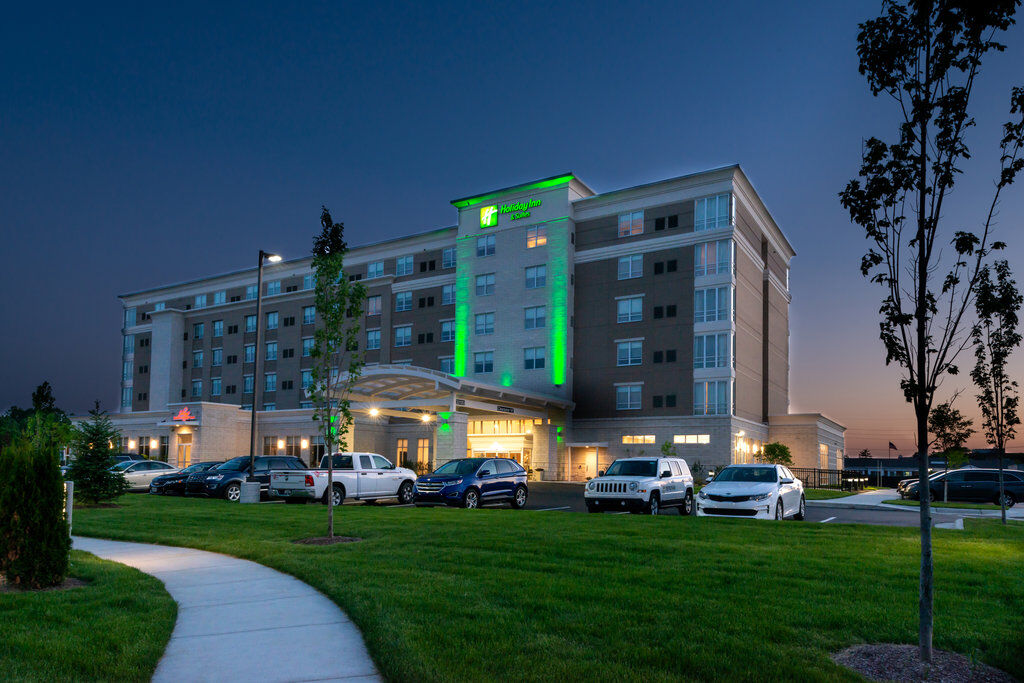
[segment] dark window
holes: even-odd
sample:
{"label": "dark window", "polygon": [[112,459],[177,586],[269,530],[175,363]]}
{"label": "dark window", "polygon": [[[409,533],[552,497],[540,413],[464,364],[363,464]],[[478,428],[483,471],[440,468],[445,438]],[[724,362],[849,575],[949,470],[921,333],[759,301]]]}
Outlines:
{"label": "dark window", "polygon": [[182,368],[185,369],[187,368],[187,361],[182,360]]}
{"label": "dark window", "polygon": [[427,268],[427,262],[421,262],[420,265],[420,272],[426,272]]}
{"label": "dark window", "polygon": [[655,218],[655,231],[665,230],[665,217]]}
{"label": "dark window", "polygon": [[140,365],[138,369],[138,374],[144,374],[148,373],[148,365]]}
{"label": "dark window", "polygon": [[434,305],[434,297],[432,296],[428,296],[427,299],[427,306],[430,307]]}
{"label": "dark window", "polygon": [[676,407],[676,394],[669,394],[665,396],[665,407]]}
{"label": "dark window", "polygon": [[653,363],[663,363],[663,351],[654,351],[653,356]]}
{"label": "dark window", "polygon": [[659,395],[655,395],[652,399],[654,408],[661,408],[663,405],[663,398]]}
{"label": "dark window", "polygon": [[283,380],[280,384],[280,390],[289,390],[293,388],[293,380]]}
{"label": "dark window", "polygon": [[235,394],[237,390],[237,386],[235,385],[227,385],[225,388],[225,393],[228,394]]}
{"label": "dark window", "polygon": [[186,398],[186,390],[182,389],[181,392],[181,397],[182,399]]}
{"label": "dark window", "polygon": [[672,229],[678,227],[678,215],[672,215],[668,217],[668,228]]}
{"label": "dark window", "polygon": [[418,343],[421,344],[425,343],[425,335],[424,333],[420,333],[419,335],[418,333]]}
{"label": "dark window", "polygon": [[[426,305],[426,300],[424,297],[420,297],[422,298],[419,298],[418,303],[419,308],[424,308]],[[420,265],[424,265],[426,264],[422,264]]]}
{"label": "dark window", "polygon": [[433,332],[429,333],[420,333],[418,336],[418,343],[420,344],[429,343],[433,343]]}
{"label": "dark window", "polygon": [[657,275],[662,274],[664,271],[665,263],[660,261],[654,263],[654,274]]}
{"label": "dark window", "polygon": [[293,358],[294,356],[294,349],[292,348],[282,349],[282,358]]}
{"label": "dark window", "polygon": [[228,355],[226,359],[226,364],[236,364],[237,362],[237,355]]}
{"label": "dark window", "polygon": [[283,318],[282,326],[286,327],[295,325],[295,316],[289,316]]}
{"label": "dark window", "polygon": [[238,333],[238,325],[236,324],[234,325],[230,325],[229,324],[227,333],[230,334],[234,334]]}
{"label": "dark window", "polygon": [[187,332],[184,332],[183,335],[183,340],[188,340],[189,337]]}
{"label": "dark window", "polygon": [[666,262],[666,272],[677,272],[677,261],[673,259]]}
{"label": "dark window", "polygon": [[431,271],[435,271],[436,269],[436,261],[434,260],[430,260],[429,263],[429,268],[427,268]]}
{"label": "dark window", "polygon": [[676,317],[676,312],[677,308],[676,305],[668,305],[666,308],[666,317]]}
{"label": "dark window", "polygon": [[230,302],[238,302],[242,299],[240,295],[235,295],[230,297]]}
{"label": "dark window", "polygon": [[676,349],[669,349],[671,350],[666,350],[665,355],[666,362],[676,362]]}
{"label": "dark window", "polygon": [[653,306],[653,319],[660,319],[664,317],[663,310],[663,306]]}
{"label": "dark window", "polygon": [[295,285],[290,285],[286,287],[286,293],[293,292],[297,291],[299,286]]}

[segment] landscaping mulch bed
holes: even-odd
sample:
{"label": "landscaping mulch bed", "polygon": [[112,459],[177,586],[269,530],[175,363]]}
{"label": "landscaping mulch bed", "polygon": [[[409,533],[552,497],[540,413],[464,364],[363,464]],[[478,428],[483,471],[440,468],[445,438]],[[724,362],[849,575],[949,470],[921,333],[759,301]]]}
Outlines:
{"label": "landscaping mulch bed", "polygon": [[37,589],[27,589],[8,583],[4,577],[0,576],[0,593],[11,593],[15,594],[22,593],[34,593],[59,590],[71,589],[88,585],[88,582],[76,578],[70,577],[66,578],[60,585]]}
{"label": "landscaping mulch bed", "polygon": [[941,682],[1014,683],[1015,679],[999,669],[974,661],[961,654],[937,650],[933,651],[933,661],[929,667],[920,662],[918,646],[901,644],[867,644],[850,647],[831,656],[837,664],[849,668],[873,681],[923,682]]}
{"label": "landscaping mulch bed", "polygon": [[358,537],[340,536],[325,537],[313,537],[296,540],[292,543],[307,545],[318,545],[322,546],[331,545],[342,543],[352,543],[364,540]]}

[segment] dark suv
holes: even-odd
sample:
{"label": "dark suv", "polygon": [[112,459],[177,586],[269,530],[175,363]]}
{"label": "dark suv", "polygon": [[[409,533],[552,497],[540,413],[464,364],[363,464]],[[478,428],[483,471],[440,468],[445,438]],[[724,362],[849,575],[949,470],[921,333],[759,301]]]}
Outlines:
{"label": "dark suv", "polygon": [[[948,483],[948,500],[959,502],[999,503],[999,471],[995,469],[960,469],[929,479],[930,501],[942,501],[945,490],[945,484]],[[1024,474],[1015,470],[1003,470],[1004,494],[1006,507],[1012,507],[1017,501],[1024,501]],[[913,482],[905,487],[906,498],[918,499],[918,482]]]}
{"label": "dark suv", "polygon": [[[250,460],[249,456],[241,456],[230,460],[213,469],[189,475],[185,485],[185,493],[189,495],[203,495],[211,497],[222,497],[232,502],[239,501],[242,483],[248,479]],[[255,458],[254,476],[261,486],[261,494],[265,494],[269,490],[270,470],[305,469],[305,465],[298,457],[288,456],[259,456]]]}
{"label": "dark suv", "polygon": [[475,508],[488,503],[509,502],[513,508],[520,509],[525,506],[528,494],[525,470],[516,461],[505,458],[469,458],[449,461],[435,470],[432,474],[421,476],[415,481],[414,500],[417,505],[432,504],[443,504],[468,508]]}

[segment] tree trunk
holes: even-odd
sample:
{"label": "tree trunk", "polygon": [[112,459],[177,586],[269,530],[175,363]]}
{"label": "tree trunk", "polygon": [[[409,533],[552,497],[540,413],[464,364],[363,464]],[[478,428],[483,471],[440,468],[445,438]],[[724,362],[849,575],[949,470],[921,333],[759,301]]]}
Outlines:
{"label": "tree trunk", "polygon": [[331,431],[331,421],[329,416],[327,423],[327,427],[326,431],[327,435],[326,443],[327,449],[328,475],[327,488],[326,488],[328,511],[328,521],[327,534],[328,538],[332,538],[334,534],[333,473],[333,441]]}
{"label": "tree trunk", "polygon": [[1004,448],[1001,447],[997,449],[999,476],[999,493],[1001,513],[1001,518],[1002,524],[1006,525],[1006,509],[1004,495],[1005,495],[1004,484],[1004,476],[1003,472],[1004,466]]}
{"label": "tree trunk", "polygon": [[948,458],[948,449],[945,458],[945,465],[943,481],[943,502],[948,502],[948,473],[949,469]]}
{"label": "tree trunk", "polygon": [[921,548],[919,597],[919,643],[921,659],[929,664],[932,659],[933,617],[933,563],[931,529],[930,488],[928,465],[927,434],[927,413],[918,409],[918,443],[925,446],[920,449],[919,478],[920,526]]}

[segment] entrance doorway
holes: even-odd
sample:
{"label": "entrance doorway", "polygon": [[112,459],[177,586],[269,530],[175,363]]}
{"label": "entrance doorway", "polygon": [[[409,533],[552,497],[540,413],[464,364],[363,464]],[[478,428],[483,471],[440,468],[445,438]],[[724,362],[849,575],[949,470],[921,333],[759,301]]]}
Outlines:
{"label": "entrance doorway", "polygon": [[177,468],[182,469],[188,467],[191,463],[192,434],[177,434]]}
{"label": "entrance doorway", "polygon": [[480,451],[473,451],[473,457],[478,458],[504,458],[513,459],[521,465],[523,465],[523,453],[520,451],[485,452]]}

